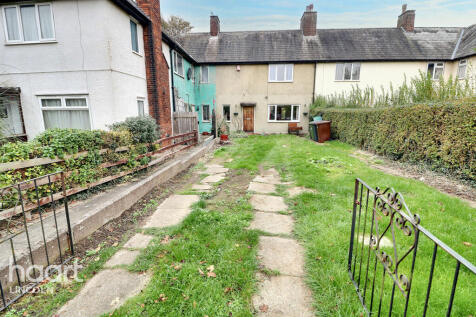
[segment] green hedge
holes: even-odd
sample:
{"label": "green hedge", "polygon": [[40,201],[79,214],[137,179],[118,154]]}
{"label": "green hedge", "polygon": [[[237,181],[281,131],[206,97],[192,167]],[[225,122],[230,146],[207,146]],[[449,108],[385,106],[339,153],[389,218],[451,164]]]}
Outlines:
{"label": "green hedge", "polygon": [[337,139],[391,158],[397,160],[419,163],[423,163],[435,170],[456,175],[461,178],[476,182],[476,104],[463,104],[461,105],[452,105],[432,106],[422,105],[374,109],[319,109],[316,113],[321,113],[324,119],[332,121],[332,136]]}

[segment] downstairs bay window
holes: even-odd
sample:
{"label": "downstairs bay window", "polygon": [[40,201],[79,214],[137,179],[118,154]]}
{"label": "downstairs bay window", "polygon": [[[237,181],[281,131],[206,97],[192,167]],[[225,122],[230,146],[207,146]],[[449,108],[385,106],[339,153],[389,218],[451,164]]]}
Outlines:
{"label": "downstairs bay window", "polygon": [[91,128],[88,100],[86,96],[47,96],[43,97],[40,97],[40,103],[43,116],[44,124],[45,129],[62,128],[68,128],[90,130]]}
{"label": "downstairs bay window", "polygon": [[300,118],[300,105],[268,105],[268,122],[299,122]]}

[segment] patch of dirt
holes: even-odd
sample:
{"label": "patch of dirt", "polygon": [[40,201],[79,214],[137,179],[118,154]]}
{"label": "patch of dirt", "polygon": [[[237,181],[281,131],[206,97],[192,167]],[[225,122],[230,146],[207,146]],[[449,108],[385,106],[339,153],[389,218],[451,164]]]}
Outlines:
{"label": "patch of dirt", "polygon": [[217,193],[209,204],[213,204],[214,202],[227,201],[236,199],[236,197],[241,197],[246,195],[247,189],[250,183],[254,176],[245,170],[230,170],[227,174],[227,178],[224,182],[220,184],[219,189]]}
{"label": "patch of dirt", "polygon": [[379,170],[391,175],[399,176],[418,180],[442,192],[466,201],[472,208],[476,208],[476,189],[468,185],[462,183],[456,180],[432,171],[426,170],[414,165],[406,163],[395,162],[381,156],[376,155],[370,152],[362,150],[357,150],[351,155],[365,162],[371,167]]}

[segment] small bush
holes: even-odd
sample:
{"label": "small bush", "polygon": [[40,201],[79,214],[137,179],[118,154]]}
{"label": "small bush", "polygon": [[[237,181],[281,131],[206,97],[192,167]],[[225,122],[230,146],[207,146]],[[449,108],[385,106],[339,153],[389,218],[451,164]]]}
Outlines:
{"label": "small bush", "polygon": [[36,137],[35,141],[39,143],[42,147],[43,156],[53,157],[57,156],[62,157],[66,154],[74,154],[83,151],[98,149],[102,148],[104,144],[103,136],[103,132],[98,130],[91,131],[76,129],[51,129],[45,131]]}
{"label": "small bush", "polygon": [[133,144],[147,143],[151,143],[157,140],[159,134],[158,127],[154,119],[150,117],[131,117],[122,122],[116,123],[110,126],[111,130],[116,131],[127,130],[132,134]]}
{"label": "small bush", "polygon": [[325,120],[332,120],[331,131],[333,137],[340,140],[397,160],[419,163],[423,163],[436,170],[453,174],[476,183],[476,104],[471,104],[429,106],[425,105],[420,105],[404,107],[394,107],[375,109],[321,109],[320,112]]}

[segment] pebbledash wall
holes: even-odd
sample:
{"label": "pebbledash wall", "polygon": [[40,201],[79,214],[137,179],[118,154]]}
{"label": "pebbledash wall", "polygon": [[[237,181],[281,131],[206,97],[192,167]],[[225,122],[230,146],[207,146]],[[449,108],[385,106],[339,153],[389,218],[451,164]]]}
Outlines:
{"label": "pebbledash wall", "polygon": [[[0,58],[1,64],[0,81],[4,87],[21,87],[21,99],[26,132],[30,139],[44,130],[44,122],[39,97],[64,96],[87,96],[91,129],[104,129],[110,124],[138,114],[137,99],[144,100],[145,115],[148,113],[148,101],[145,63],[144,58],[143,30],[141,24],[137,22],[138,30],[139,53],[133,52],[131,46],[130,16],[112,2],[104,0],[100,1],[94,0],[72,1],[50,1],[54,19],[55,40],[47,43],[27,44],[7,44],[3,27],[0,33]],[[0,6],[6,5],[0,0]]]}

